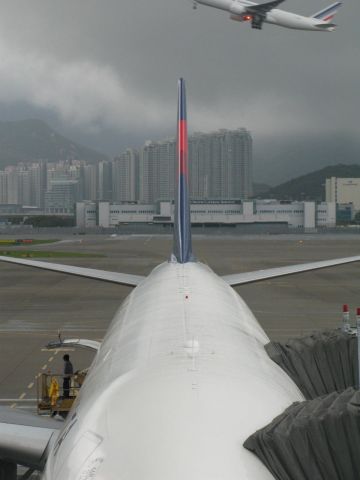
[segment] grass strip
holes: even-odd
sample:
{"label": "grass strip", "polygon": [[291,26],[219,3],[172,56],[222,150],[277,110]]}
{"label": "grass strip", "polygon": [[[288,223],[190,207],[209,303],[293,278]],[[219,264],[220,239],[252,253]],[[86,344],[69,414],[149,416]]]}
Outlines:
{"label": "grass strip", "polygon": [[0,239],[0,247],[3,246],[13,246],[32,245],[49,244],[54,243],[60,241],[57,239],[36,239],[38,240],[30,239]]}

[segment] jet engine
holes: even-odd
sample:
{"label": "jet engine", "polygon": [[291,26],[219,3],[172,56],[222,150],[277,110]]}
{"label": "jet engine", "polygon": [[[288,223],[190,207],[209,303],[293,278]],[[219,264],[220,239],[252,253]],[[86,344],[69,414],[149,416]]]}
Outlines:
{"label": "jet engine", "polygon": [[252,20],[252,16],[248,14],[239,15],[231,14],[230,15],[230,19],[235,21],[242,22],[250,21]]}
{"label": "jet engine", "polygon": [[236,2],[232,2],[232,3],[229,9],[230,13],[230,19],[240,22],[251,21],[253,16],[248,13],[247,13],[247,7]]}
{"label": "jet engine", "polygon": [[241,16],[246,13],[247,7],[244,5],[239,4],[239,3],[235,1],[231,3],[229,10],[230,14],[230,19],[232,15],[237,16]]}

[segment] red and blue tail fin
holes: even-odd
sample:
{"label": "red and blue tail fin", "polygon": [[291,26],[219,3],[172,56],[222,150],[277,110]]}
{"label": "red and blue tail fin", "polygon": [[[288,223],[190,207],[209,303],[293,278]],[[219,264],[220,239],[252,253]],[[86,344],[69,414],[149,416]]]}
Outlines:
{"label": "red and blue tail fin", "polygon": [[333,4],[318,12],[311,17],[320,20],[324,22],[330,23],[333,19],[342,3],[343,2],[337,2]]}
{"label": "red and blue tail fin", "polygon": [[174,222],[174,238],[173,255],[179,263],[185,263],[194,261],[192,250],[191,227],[189,189],[188,147],[186,108],[185,82],[181,78],[178,83],[178,113],[177,136],[177,179],[175,203]]}

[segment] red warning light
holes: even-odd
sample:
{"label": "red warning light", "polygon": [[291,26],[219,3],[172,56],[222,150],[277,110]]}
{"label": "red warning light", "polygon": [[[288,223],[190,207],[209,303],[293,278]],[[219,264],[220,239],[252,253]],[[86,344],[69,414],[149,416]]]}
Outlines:
{"label": "red warning light", "polygon": [[243,18],[244,21],[248,21],[252,20],[252,16],[250,15],[244,15]]}
{"label": "red warning light", "polygon": [[343,307],[343,313],[345,313],[349,312],[349,306],[346,304],[344,304]]}

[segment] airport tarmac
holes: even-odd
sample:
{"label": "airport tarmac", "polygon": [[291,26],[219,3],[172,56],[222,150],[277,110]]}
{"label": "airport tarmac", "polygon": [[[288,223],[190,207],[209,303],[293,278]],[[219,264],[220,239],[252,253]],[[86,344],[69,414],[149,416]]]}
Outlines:
{"label": "airport tarmac", "polygon": [[[48,341],[57,340],[58,330],[65,337],[87,338],[101,340],[116,310],[131,290],[127,287],[4,263],[0,264],[0,405],[10,405],[14,408],[34,409],[36,396],[36,377],[43,372],[62,372],[62,352],[49,351],[44,348]],[[340,326],[342,303],[349,303],[353,312],[360,303],[360,264],[351,264],[338,267],[271,280],[235,288],[248,304],[271,339],[282,340],[295,336],[310,333],[315,330]],[[360,254],[360,235],[270,235],[266,236],[195,236],[193,243],[197,258],[206,263],[219,275],[356,255]],[[171,236],[133,236],[85,235],[67,237],[55,244],[32,246],[32,250],[52,250],[102,254],[97,258],[63,258],[53,261],[87,267],[146,275],[158,264],[168,259],[171,249]],[[76,370],[90,365],[92,354],[83,350],[69,351]],[[29,246],[13,248],[29,250]]]}

